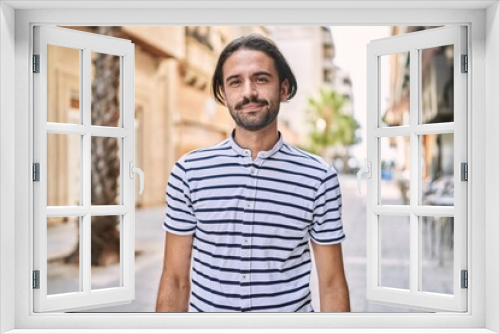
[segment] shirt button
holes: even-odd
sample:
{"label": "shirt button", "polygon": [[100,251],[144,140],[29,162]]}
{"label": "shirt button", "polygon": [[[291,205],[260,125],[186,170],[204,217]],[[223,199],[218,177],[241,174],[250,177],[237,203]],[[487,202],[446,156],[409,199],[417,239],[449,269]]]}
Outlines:
{"label": "shirt button", "polygon": [[255,175],[256,173],[255,169],[251,168],[250,171],[250,173],[251,175]]}
{"label": "shirt button", "polygon": [[248,239],[244,239],[244,242],[247,243],[250,241]]}
{"label": "shirt button", "polygon": [[246,203],[246,207],[249,208],[251,207],[251,203]]}
{"label": "shirt button", "polygon": [[243,280],[245,280],[247,276],[245,275],[242,276]]}
{"label": "shirt button", "polygon": [[245,155],[250,155],[250,151],[248,150],[246,150],[244,151]]}

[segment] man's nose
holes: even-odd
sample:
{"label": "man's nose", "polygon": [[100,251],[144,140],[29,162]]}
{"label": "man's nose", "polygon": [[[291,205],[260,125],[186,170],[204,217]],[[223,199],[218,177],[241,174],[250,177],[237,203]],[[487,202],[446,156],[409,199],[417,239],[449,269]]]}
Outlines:
{"label": "man's nose", "polygon": [[253,97],[257,96],[257,91],[254,83],[250,81],[247,81],[244,86],[244,96],[249,97]]}

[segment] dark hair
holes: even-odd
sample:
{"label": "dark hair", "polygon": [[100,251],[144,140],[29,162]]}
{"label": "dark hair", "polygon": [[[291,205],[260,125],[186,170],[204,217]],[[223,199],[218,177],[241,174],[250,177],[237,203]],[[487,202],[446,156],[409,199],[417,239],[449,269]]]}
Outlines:
{"label": "dark hair", "polygon": [[297,93],[297,81],[291,69],[283,55],[273,41],[265,37],[258,34],[249,34],[235,39],[224,48],[220,55],[212,78],[212,92],[216,101],[223,104],[224,98],[222,93],[223,81],[223,77],[222,68],[227,59],[235,52],[241,49],[259,51],[263,52],[274,60],[275,66],[279,75],[280,84],[284,82],[284,80],[288,80],[289,86],[287,94],[287,100],[290,100]]}

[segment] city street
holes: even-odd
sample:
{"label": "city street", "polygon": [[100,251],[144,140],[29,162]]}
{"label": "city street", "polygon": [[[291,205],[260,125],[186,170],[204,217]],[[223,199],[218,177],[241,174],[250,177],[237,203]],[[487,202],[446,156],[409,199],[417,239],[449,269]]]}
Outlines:
{"label": "city street", "polygon": [[[353,312],[418,312],[418,311],[372,303],[366,299],[366,181],[362,186],[363,195],[358,193],[355,175],[341,175],[340,179],[343,196],[343,211],[344,227],[347,238],[343,245],[345,268],[351,296],[351,308]],[[154,312],[157,291],[162,268],[164,240],[164,233],[162,226],[164,207],[156,208],[138,209],[136,213],[136,299],[129,304],[89,310],[84,312]],[[401,217],[385,217],[383,221],[391,229],[382,228],[382,282],[385,287],[409,287],[409,224],[393,222]],[[57,261],[63,250],[71,249],[69,242],[74,239],[68,237],[74,227],[71,223],[49,228],[49,240],[58,240],[58,247],[49,246],[49,284],[49,290],[53,293],[68,291],[78,285],[74,278],[79,276],[76,269]],[[452,284],[451,275],[452,267],[449,255],[446,255],[440,267],[433,258],[423,261],[423,271],[426,275],[423,279],[423,284],[436,292],[444,292]],[[118,265],[102,268],[92,268],[92,288],[119,286]],[[314,274],[311,279],[311,288],[313,292],[313,304],[315,309],[319,311],[317,279]],[[392,184],[383,184],[383,193],[397,200],[399,190]],[[390,230],[390,238],[384,238],[385,233]],[[424,240],[429,239],[424,235]]]}

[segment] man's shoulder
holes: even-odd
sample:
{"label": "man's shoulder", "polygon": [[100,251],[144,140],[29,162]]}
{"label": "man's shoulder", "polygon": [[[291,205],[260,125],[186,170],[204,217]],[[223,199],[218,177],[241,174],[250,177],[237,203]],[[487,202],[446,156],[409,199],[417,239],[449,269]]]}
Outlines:
{"label": "man's shoulder", "polygon": [[228,154],[232,148],[228,140],[227,139],[217,144],[197,149],[188,152],[183,155],[177,160],[177,164],[179,164],[183,166],[187,165],[191,165],[216,156],[219,155]]}
{"label": "man's shoulder", "polygon": [[317,155],[307,151],[301,149],[291,144],[285,143],[282,150],[280,152],[282,153],[283,157],[289,160],[292,160],[298,164],[304,165],[304,167],[309,167],[318,170],[318,172],[327,173],[328,171],[333,169],[333,166],[327,162],[321,157]]}

